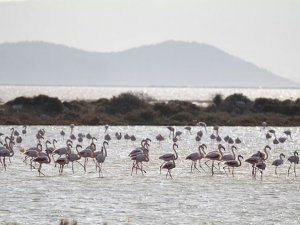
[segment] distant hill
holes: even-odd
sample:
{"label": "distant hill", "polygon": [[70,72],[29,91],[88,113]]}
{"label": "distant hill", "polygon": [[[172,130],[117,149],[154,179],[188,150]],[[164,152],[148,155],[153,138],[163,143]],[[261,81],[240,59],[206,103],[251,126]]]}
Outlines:
{"label": "distant hill", "polygon": [[168,41],[159,44],[144,46],[120,52],[106,53],[89,52],[54,44],[39,42],[30,42],[8,43],[0,45],[0,84],[35,85],[78,85],[82,86],[89,85],[102,86],[102,85],[125,86],[185,86],[218,87],[291,87],[300,86],[297,83],[281,77],[227,53],[210,45],[195,43]]}

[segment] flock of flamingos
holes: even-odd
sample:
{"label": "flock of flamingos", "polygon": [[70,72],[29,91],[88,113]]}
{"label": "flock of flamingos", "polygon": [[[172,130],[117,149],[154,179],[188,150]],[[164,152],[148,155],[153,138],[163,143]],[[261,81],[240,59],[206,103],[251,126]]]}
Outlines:
{"label": "flock of flamingos", "polygon": [[[21,149],[21,153],[25,156],[23,162],[29,165],[30,170],[36,169],[39,176],[46,176],[42,170],[43,164],[47,164],[54,163],[54,167],[59,167],[59,174],[62,174],[66,165],[70,163],[74,174],[74,163],[79,164],[86,173],[87,169],[87,164],[91,163],[95,165],[95,169],[99,173],[99,177],[103,176],[102,167],[107,155],[107,149],[111,142],[112,138],[108,133],[109,126],[105,124],[104,139],[100,146],[95,142],[98,140],[89,133],[85,134],[82,133],[74,134],[74,124],[70,124],[70,133],[68,136],[65,131],[61,130],[59,139],[65,140],[65,146],[57,148],[55,144],[58,143],[56,139],[46,140],[46,130],[40,129],[35,135],[37,145]],[[253,179],[259,173],[262,180],[263,172],[266,168],[266,163],[271,149],[270,145],[266,145],[261,149],[244,159],[242,155],[235,156],[236,145],[242,142],[238,137],[234,139],[229,136],[221,137],[219,134],[219,126],[212,127],[212,133],[208,134],[206,125],[203,121],[196,124],[202,128],[195,135],[195,140],[198,144],[198,149],[184,158],[191,161],[190,172],[205,170],[204,168],[209,168],[212,177],[216,170],[220,170],[228,176],[228,174],[234,175],[234,169],[240,167],[242,163],[249,163],[253,167],[251,172]],[[0,164],[5,172],[14,154],[14,145],[22,143],[23,139],[27,137],[26,125],[20,133],[14,128],[10,129],[9,134],[0,133]],[[171,170],[175,168],[178,157],[177,149],[179,144],[178,143],[183,132],[175,130],[175,127],[166,127],[170,132],[166,138],[159,134],[154,139],[159,143],[163,141],[167,138],[171,139],[173,151],[159,156],[159,160],[162,162],[159,168],[160,172],[166,170],[166,178],[172,178]],[[131,176],[133,172],[144,174],[146,171],[144,166],[149,160],[150,147],[152,140],[148,138],[141,140],[141,145],[135,149],[128,150],[128,160],[132,160]],[[294,151],[293,155],[287,156],[281,152],[278,158],[271,163],[275,168],[275,174],[277,174],[277,167],[283,164],[286,156],[289,165],[287,176],[292,171],[296,177],[296,166],[299,162],[298,152]],[[292,135],[290,130],[284,130],[284,135],[278,138],[274,129],[268,128],[266,123],[263,121],[262,126],[266,140],[271,140],[274,145],[288,141],[292,141]],[[207,144],[203,144],[201,140],[204,135],[209,135],[209,138],[217,143],[217,148],[209,152]],[[116,132],[113,138],[117,141],[123,139],[134,142],[136,138],[135,136],[126,134],[123,136],[120,132]],[[184,127],[185,131],[191,133],[191,127]],[[83,147],[83,143],[88,143],[85,147]],[[205,166],[200,164],[204,162]]]}

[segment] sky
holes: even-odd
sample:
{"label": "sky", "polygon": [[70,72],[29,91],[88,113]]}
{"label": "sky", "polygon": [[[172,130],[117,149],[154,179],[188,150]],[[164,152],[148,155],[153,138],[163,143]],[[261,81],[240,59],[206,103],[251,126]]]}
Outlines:
{"label": "sky", "polygon": [[0,43],[26,41],[42,41],[55,43],[90,51],[105,52],[120,51],[144,45],[154,44],[170,40],[204,43],[212,45],[240,58],[253,63],[283,77],[300,82],[300,0],[22,0],[16,1],[0,0]]}

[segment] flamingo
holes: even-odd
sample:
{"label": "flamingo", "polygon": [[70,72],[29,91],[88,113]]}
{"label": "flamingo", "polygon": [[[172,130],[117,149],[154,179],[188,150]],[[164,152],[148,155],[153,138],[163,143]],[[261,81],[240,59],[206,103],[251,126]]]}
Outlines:
{"label": "flamingo", "polygon": [[167,126],[167,129],[171,132],[169,134],[169,138],[171,138],[171,133],[174,138],[174,135],[175,129],[173,127],[169,126]]}
{"label": "flamingo", "polygon": [[264,153],[259,151],[251,156],[252,157],[258,157],[265,161],[266,160],[268,159],[268,155],[269,156],[267,151],[266,151],[267,149],[271,150],[271,147],[268,145],[266,145],[263,150],[264,152]]}
{"label": "flamingo", "polygon": [[77,139],[75,135],[73,133],[71,134],[70,135],[70,139],[74,141],[75,140]]}
{"label": "flamingo", "polygon": [[229,167],[227,168],[232,167],[232,176],[234,176],[234,168],[242,166],[241,165],[241,159],[243,159],[243,156],[239,155],[238,156],[238,161],[236,160],[230,160],[225,162],[225,165],[227,165],[223,167],[223,171],[224,169],[226,176],[227,174],[225,168],[227,167]]}
{"label": "flamingo", "polygon": [[[268,145],[267,144],[264,148],[264,153],[259,151],[258,151],[249,158],[244,161],[252,165],[252,174],[254,178],[256,175],[256,168],[260,169],[262,169],[259,171],[262,173],[263,167],[265,167],[263,163],[261,163],[260,162],[267,160],[269,155],[268,154],[267,149],[271,150],[271,147]],[[257,168],[257,165],[258,163],[258,166]],[[262,174],[261,175],[262,178]]]}
{"label": "flamingo", "polygon": [[237,137],[235,140],[236,145],[237,144],[241,144],[243,142]]}
{"label": "flamingo", "polygon": [[106,144],[108,147],[109,143],[106,141],[104,141],[102,145],[102,147],[101,151],[94,151],[94,158],[95,158],[99,155],[97,154],[102,154],[103,152],[103,148],[104,148],[106,152]]}
{"label": "flamingo", "polygon": [[217,143],[218,142],[221,142],[222,140],[222,138],[218,135],[216,138]]}
{"label": "flamingo", "polygon": [[291,134],[291,130],[287,129],[289,130],[285,130],[283,133],[286,135],[288,136],[286,137],[290,137],[291,140],[293,140]]}
{"label": "flamingo", "polygon": [[187,126],[183,128],[189,132],[189,134],[193,134],[191,132],[191,127],[190,126]]}
{"label": "flamingo", "polygon": [[196,142],[200,142],[201,141],[201,137],[197,135],[195,138]]}
{"label": "flamingo", "polygon": [[7,146],[5,147],[0,149],[0,160],[2,156],[3,158],[3,165],[5,169],[6,172],[6,164],[5,160],[7,156],[8,157],[10,158],[14,156],[14,153],[13,148],[14,142],[10,139],[12,138],[7,137],[6,139],[8,140],[9,138],[10,142],[5,144]]}
{"label": "flamingo", "polygon": [[197,132],[197,137],[198,135],[201,139],[203,136],[203,132],[201,130]]}
{"label": "flamingo", "polygon": [[[146,174],[146,172],[147,171],[143,170],[142,163],[144,162],[148,162],[149,160],[149,149],[148,151],[147,145],[145,145],[146,147],[142,149],[142,153],[140,153],[130,158],[133,160],[135,160],[135,162],[132,168],[132,170],[131,175],[135,166],[136,170],[138,167],[141,171],[142,175],[144,175],[144,171]],[[140,163],[140,167],[139,165]]]}
{"label": "flamingo", "polygon": [[[221,160],[227,162],[225,161],[236,160],[236,156],[234,150],[238,149],[235,147],[237,146],[232,145],[231,148],[232,154],[227,154],[223,155],[222,159]],[[218,167],[220,167],[220,165],[221,161],[218,163]],[[228,170],[230,171],[230,169],[228,166]]]}
{"label": "flamingo", "polygon": [[76,147],[76,152],[78,153],[72,153],[68,154],[68,159],[70,163],[71,161],[72,165],[72,170],[74,175],[74,165],[73,167],[74,162],[76,162],[82,166],[83,168],[83,166],[78,160],[82,159],[81,158],[80,152],[79,152],[78,148],[82,148],[82,145],[77,144]]}
{"label": "flamingo", "polygon": [[[144,159],[142,157],[144,156],[140,156],[137,161],[137,157],[138,155],[143,155],[148,154],[149,150],[148,149],[149,145],[148,141],[152,141],[151,140],[147,138],[148,139],[143,139],[141,142],[141,147],[135,149],[130,152],[128,156],[133,160],[132,170],[131,174],[132,176],[133,169],[136,168],[136,174],[138,169],[142,170],[142,173],[145,172],[145,171],[138,167],[138,160]],[[148,157],[144,157],[145,161],[147,158]],[[149,162],[149,159],[148,160]]]}
{"label": "flamingo", "polygon": [[289,157],[288,160],[290,163],[290,165],[288,171],[288,175],[289,177],[289,172],[292,165],[293,163],[294,165],[294,173],[296,178],[296,164],[299,164],[299,159],[298,152],[296,151],[294,151],[294,155]]}
{"label": "flamingo", "polygon": [[56,142],[57,144],[57,140],[55,139],[53,139],[52,142],[53,147],[48,147],[48,144],[52,144],[51,143],[48,139],[46,142],[46,150],[50,152],[48,153],[52,155],[53,162],[54,160],[53,153],[56,148],[55,145]]}
{"label": "flamingo", "polygon": [[47,156],[39,156],[33,159],[33,161],[38,163],[40,164],[38,168],[39,176],[42,174],[44,176],[45,176],[44,173],[41,172],[42,164],[50,164],[51,160],[51,158],[49,154],[50,152],[47,148],[46,151]]}
{"label": "flamingo", "polygon": [[[192,161],[191,168],[191,172],[193,172],[193,168],[198,170],[200,173],[200,171],[196,166],[196,161],[200,160],[199,161],[199,167],[203,170],[204,170],[200,163],[200,161],[203,157],[204,159],[205,154],[206,154],[204,150],[203,145],[199,145],[198,150],[198,152],[196,152],[189,154],[186,158],[186,160],[190,160]],[[200,151],[202,150],[203,152]]]}
{"label": "flamingo", "polygon": [[158,158],[164,161],[161,165],[160,168],[160,174],[161,172],[162,166],[163,166],[165,162],[173,160],[177,160],[178,159],[178,155],[175,149],[175,147],[178,148],[178,145],[175,143],[173,143],[173,149],[174,153],[167,153],[163,155],[162,155]]}
{"label": "flamingo", "polygon": [[160,134],[159,133],[156,137],[156,139],[159,143],[160,147],[161,146],[161,142],[165,140],[165,138]]}
{"label": "flamingo", "polygon": [[130,135],[126,133],[124,136],[124,138],[127,142],[131,137]]}
{"label": "flamingo", "polygon": [[69,163],[68,157],[68,153],[66,156],[66,157],[59,158],[54,162],[57,163],[60,165],[59,172],[59,174],[62,174],[63,173],[63,169],[65,165]]}
{"label": "flamingo", "polygon": [[232,154],[229,154],[223,155],[222,160],[224,161],[235,160],[236,158],[236,156],[234,150],[238,149],[235,147],[237,146],[232,145],[231,148]]}
{"label": "flamingo", "polygon": [[207,126],[205,122],[199,122],[195,125],[199,126],[203,126],[205,128],[206,134],[207,132]]}
{"label": "flamingo", "polygon": [[131,134],[130,139],[132,142],[136,141],[136,138],[133,134],[132,136]]}
{"label": "flamingo", "polygon": [[167,179],[168,175],[173,179],[173,178],[170,171],[172,171],[170,170],[176,167],[176,166],[174,158],[173,157],[172,161],[170,161],[164,162],[164,163],[162,167],[163,169],[167,169],[168,170],[166,176]]}
{"label": "flamingo", "polygon": [[91,141],[93,137],[92,136],[89,132],[86,136],[86,138],[90,141]]}
{"label": "flamingo", "polygon": [[276,166],[275,167],[275,173],[277,176],[277,167],[283,164],[283,157],[285,157],[285,156],[282,152],[279,157],[281,158],[279,159],[277,159],[272,162],[272,165]]}
{"label": "flamingo", "polygon": [[103,127],[105,128],[104,133],[106,133],[109,127],[109,125],[107,124]]}
{"label": "flamingo", "polygon": [[108,134],[106,134],[104,138],[105,140],[109,142],[111,139],[110,135]]}
{"label": "flamingo", "polygon": [[32,164],[33,159],[39,156],[40,153],[42,149],[42,146],[39,142],[36,147],[32,147],[24,151],[26,152],[22,153],[25,155],[25,160],[24,158],[23,162],[26,163],[27,158],[31,158],[30,161],[30,165],[31,171],[33,167],[34,168]]}
{"label": "flamingo", "polygon": [[61,134],[63,141],[64,139],[65,133],[62,129],[60,133]]}
{"label": "flamingo", "polygon": [[79,153],[81,156],[82,157],[85,159],[83,167],[84,167],[84,171],[86,172],[86,167],[88,158],[93,158],[94,156],[94,152],[96,149],[96,145],[94,143],[90,143],[92,144],[85,149],[79,152]]}
{"label": "flamingo", "polygon": [[104,145],[104,143],[101,151],[99,155],[98,153],[97,157],[96,155],[95,158],[97,162],[97,165],[99,169],[99,177],[100,177],[102,173],[102,177],[103,176],[102,169],[102,165],[104,162],[107,156],[107,151]]}
{"label": "flamingo", "polygon": [[55,154],[59,155],[60,158],[63,155],[70,154],[72,146],[72,141],[68,139],[66,143],[66,147],[63,147],[55,149],[53,152],[54,156]]}
{"label": "flamingo", "polygon": [[131,157],[137,155],[135,154],[143,153],[143,149],[147,147],[144,146],[149,145],[148,142],[148,141],[152,142],[151,141],[148,137],[147,139],[143,139],[141,142],[141,147],[139,147],[131,151],[128,156]]}
{"label": "flamingo", "polygon": [[[261,174],[261,179],[262,181],[263,171],[264,171],[266,167],[266,163],[262,160],[258,161],[255,165],[255,166],[259,171]],[[256,177],[256,173],[255,171],[255,175]]]}
{"label": "flamingo", "polygon": [[251,157],[245,160],[245,162],[250,163],[252,166],[252,175],[254,178],[255,174],[255,165],[260,161],[260,157],[256,156],[251,156]]}
{"label": "flamingo", "polygon": [[26,128],[27,130],[27,126],[25,124],[23,127],[22,134],[25,135],[26,135],[27,131]]}
{"label": "flamingo", "polygon": [[265,129],[267,126],[267,122],[263,121],[262,124],[262,129]]}
{"label": "flamingo", "polygon": [[[212,175],[214,175],[214,171],[213,170],[214,166],[214,162],[215,160],[219,161],[223,158],[223,154],[221,150],[221,149],[225,150],[225,149],[223,145],[219,144],[218,147],[218,151],[213,151],[206,154],[205,157],[206,158],[212,161],[212,165],[211,169]],[[208,162],[206,162],[204,163],[208,166],[206,163]]]}
{"label": "flamingo", "polygon": [[121,140],[122,136],[121,132],[118,133],[117,131],[115,134],[115,136],[117,140]]}

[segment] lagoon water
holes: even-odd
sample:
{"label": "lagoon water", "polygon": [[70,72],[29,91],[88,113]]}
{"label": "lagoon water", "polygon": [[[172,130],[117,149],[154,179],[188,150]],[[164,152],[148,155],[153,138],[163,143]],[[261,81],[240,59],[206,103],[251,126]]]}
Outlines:
{"label": "lagoon water", "polygon": [[[288,140],[283,144],[275,146],[270,142],[272,148],[262,180],[258,177],[254,180],[251,175],[251,166],[243,162],[242,167],[235,169],[235,177],[226,176],[223,170],[219,171],[212,177],[209,170],[202,161],[205,171],[190,173],[190,161],[186,161],[185,157],[192,152],[197,151],[197,144],[195,140],[195,133],[202,129],[205,134],[201,142],[208,145],[208,151],[216,149],[217,143],[208,137],[214,130],[209,126],[207,135],[201,127],[192,127],[192,134],[188,133],[183,127],[174,127],[183,133],[178,141],[178,159],[172,173],[174,179],[166,179],[166,170],[159,174],[159,167],[161,162],[158,158],[161,154],[172,151],[172,141],[168,138],[169,132],[166,127],[152,126],[110,126],[108,132],[112,137],[108,150],[108,155],[103,166],[103,178],[99,178],[92,161],[88,163],[87,174],[80,165],[75,164],[75,174],[72,173],[71,166],[67,167],[62,175],[58,175],[58,169],[53,163],[43,166],[42,170],[46,177],[38,177],[38,173],[35,169],[31,171],[29,166],[22,162],[24,158],[20,150],[36,145],[35,135],[40,128],[46,129],[45,140],[59,139],[57,146],[63,146],[65,141],[60,137],[60,131],[64,130],[69,135],[71,129],[67,126],[30,126],[21,145],[15,147],[15,155],[9,164],[6,171],[0,166],[0,185],[1,193],[0,216],[0,223],[9,222],[16,222],[20,224],[58,224],[61,218],[74,219],[80,224],[232,224],[300,224],[300,218],[300,178],[293,175],[287,176],[288,163],[285,159],[284,165],[278,168],[278,176],[274,175],[274,167],[270,164],[282,152],[288,156],[293,154],[293,150],[299,150],[300,138],[300,127],[275,127],[277,137],[284,136],[283,130],[291,129],[293,140]],[[239,137],[243,143],[237,146],[237,154],[242,154],[246,158],[258,150],[262,150],[268,142],[265,137],[266,130],[259,127],[220,127],[219,133],[222,138],[228,135],[234,138]],[[144,167],[147,172],[144,177],[140,173],[130,176],[132,163],[128,156],[129,151],[140,145],[140,140],[146,137],[151,138],[150,153],[150,160]],[[99,150],[104,137],[104,126],[75,126],[74,133],[90,133],[98,139],[96,143]],[[113,137],[116,131],[136,135],[137,141],[133,142],[124,140],[118,141]],[[11,126],[0,126],[0,133],[9,134]],[[154,137],[159,134],[163,135],[166,139],[160,145]],[[84,139],[83,147],[88,145],[88,140]],[[14,127],[20,132],[22,127]],[[299,175],[300,168],[296,168]]]}
{"label": "lagoon water", "polygon": [[20,96],[32,97],[40,94],[44,94],[49,96],[56,97],[64,101],[77,99],[88,100],[95,100],[101,98],[110,98],[125,92],[132,92],[141,94],[152,97],[156,100],[161,100],[165,101],[170,100],[182,100],[200,102],[211,101],[216,94],[221,94],[224,98],[235,93],[241,93],[253,100],[260,97],[272,98],[276,98],[280,100],[295,100],[300,97],[300,93],[299,88],[289,88],[291,89],[283,88],[218,88],[174,87],[84,87],[44,86],[13,86],[0,86],[0,101],[6,102]]}

